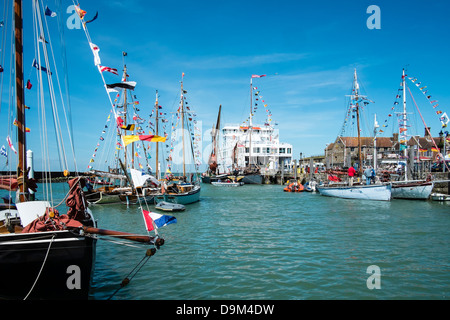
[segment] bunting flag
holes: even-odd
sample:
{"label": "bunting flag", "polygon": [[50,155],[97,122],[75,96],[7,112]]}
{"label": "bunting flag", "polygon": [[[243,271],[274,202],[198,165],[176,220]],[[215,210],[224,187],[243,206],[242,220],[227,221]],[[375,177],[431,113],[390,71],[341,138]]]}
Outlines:
{"label": "bunting flag", "polygon": [[79,6],[75,5],[74,8],[75,6],[75,11],[76,11],[81,20],[83,20],[84,17],[86,13],[87,12],[81,9],[80,8]]}
{"label": "bunting flag", "polygon": [[[428,90],[423,91],[428,87],[426,86],[419,87],[421,83],[422,82],[416,83],[417,79],[417,78],[409,77],[409,80],[414,83],[429,101],[429,102],[435,110],[439,105],[437,100],[431,100],[432,96],[428,94],[427,95]],[[436,110],[436,113],[439,117],[440,123],[441,121],[442,128],[446,128],[448,124],[449,120],[449,119],[446,113],[441,110]]]}
{"label": "bunting flag", "polygon": [[[18,126],[18,123],[16,119],[13,121],[13,125]],[[25,128],[26,133],[27,132],[30,132],[30,129],[29,128]]]}
{"label": "bunting flag", "polygon": [[89,44],[94,56],[94,63],[97,67],[98,66],[102,63],[101,62],[99,55],[99,51],[100,51],[99,47],[91,42],[89,42]]}
{"label": "bunting flag", "polygon": [[29,91],[32,87],[31,81],[28,79],[26,86],[26,87]]}
{"label": "bunting flag", "polygon": [[43,71],[49,74],[49,75],[53,74],[51,72],[47,70],[47,68],[40,66],[39,65],[36,60],[35,58],[33,61],[32,67],[34,67],[39,70]]}
{"label": "bunting flag", "polygon": [[113,89],[120,88],[125,89],[134,90],[135,86],[136,86],[136,82],[132,81],[128,81],[128,82],[117,83],[111,84],[106,84],[108,90],[109,89]]}
{"label": "bunting flag", "polygon": [[46,6],[45,11],[45,15],[52,17],[55,17],[57,14],[48,8],[48,6]]}
{"label": "bunting flag", "polygon": [[3,145],[0,150],[0,155],[5,156],[3,157],[7,157],[7,151],[4,145]]}
{"label": "bunting flag", "polygon": [[177,221],[175,217],[174,216],[164,215],[144,210],[142,210],[143,215],[147,231],[152,231],[156,229],[160,228],[169,224],[176,223]]}
{"label": "bunting flag", "polygon": [[101,73],[102,72],[107,71],[116,75],[118,75],[118,71],[117,69],[104,66],[98,65],[98,67]]}
{"label": "bunting flag", "polygon": [[96,12],[95,16],[90,20],[84,22],[84,24],[86,24],[92,22],[97,19],[98,15],[98,12]]}
{"label": "bunting flag", "polygon": [[155,135],[128,135],[126,136],[122,136],[123,142],[125,146],[126,146],[131,143],[137,141],[159,142],[165,142],[167,138]]}
{"label": "bunting flag", "polygon": [[16,154],[17,154],[17,152],[14,147],[9,136],[8,135],[6,139],[11,150]]}
{"label": "bunting flag", "polygon": [[129,131],[133,131],[135,127],[135,125],[133,124],[128,124],[127,126],[123,126],[122,124],[121,129]]}

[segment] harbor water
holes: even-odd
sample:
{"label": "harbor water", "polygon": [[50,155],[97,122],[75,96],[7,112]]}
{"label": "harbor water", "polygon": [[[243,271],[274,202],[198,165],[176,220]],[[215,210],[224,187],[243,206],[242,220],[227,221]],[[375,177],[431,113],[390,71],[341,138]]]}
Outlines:
{"label": "harbor water", "polygon": [[[231,188],[202,184],[201,201],[186,206],[186,211],[175,213],[177,223],[157,229],[166,242],[131,279],[129,284],[121,288],[121,283],[145,256],[147,247],[139,245],[128,246],[104,240],[98,240],[96,262],[90,298],[94,300],[296,300],[424,299],[449,300],[450,293],[450,204],[445,202],[401,200],[383,201],[364,201],[324,197],[317,193],[286,193],[280,185],[247,185]],[[90,206],[100,228],[146,234],[144,223],[139,207],[122,205]],[[63,183],[55,185],[61,190],[60,197],[64,194]]]}

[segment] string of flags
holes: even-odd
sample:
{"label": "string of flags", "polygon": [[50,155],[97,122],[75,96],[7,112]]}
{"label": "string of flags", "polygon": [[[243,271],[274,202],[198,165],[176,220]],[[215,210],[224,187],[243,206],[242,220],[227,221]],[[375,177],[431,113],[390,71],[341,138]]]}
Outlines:
{"label": "string of flags", "polygon": [[[264,98],[261,93],[261,91],[259,91],[257,87],[252,86],[252,95],[254,96],[254,100],[251,111],[251,116],[253,117],[256,113],[258,109],[259,103],[263,103],[262,104],[266,113],[266,119],[263,126],[272,127],[272,129],[274,125],[278,125],[278,123],[274,122],[272,118],[272,113],[269,108],[267,103],[266,103]],[[250,114],[245,121],[244,119],[242,126],[240,127],[244,127],[248,126],[250,119]],[[267,76],[265,75],[252,75],[251,78],[261,78]]]}
{"label": "string of flags", "polygon": [[[356,115],[355,115],[357,108],[358,108],[363,111],[365,106],[366,106],[370,103],[369,100],[361,96],[360,95],[358,100],[352,99],[347,110],[344,120],[344,122],[341,129],[340,136],[344,136],[345,135],[345,131],[348,126],[349,120],[351,120],[351,126],[354,127],[355,123]],[[359,84],[357,87],[353,87],[352,90],[352,95],[350,95],[354,98],[356,94],[356,90],[359,90]]]}
{"label": "string of flags", "polygon": [[[430,93],[429,94],[428,86],[425,85],[415,77],[409,77],[405,74],[406,75],[402,75],[402,81],[396,95],[391,111],[388,115],[388,119],[385,119],[383,126],[382,124],[382,128],[388,127],[389,118],[392,118],[394,114],[394,111],[399,104],[400,106],[400,101],[406,93],[403,87],[403,80],[406,80],[406,78],[419,89],[426,98],[434,110],[439,107],[438,100],[434,99]],[[400,147],[400,151],[407,149],[407,143],[409,136],[408,131],[409,125],[404,123],[406,119],[406,123],[408,120],[407,115],[402,112],[397,112],[397,120],[399,129]],[[441,123],[442,128],[446,128],[448,124],[449,120],[448,114],[440,109],[436,109],[435,113]],[[381,128],[379,131],[381,133],[385,131]],[[433,148],[432,151],[440,151],[435,148]],[[428,150],[418,150],[424,152]]]}
{"label": "string of flags", "polygon": [[432,99],[432,96],[428,93],[427,86],[421,86],[422,82],[419,82],[417,78],[413,77],[408,77],[408,78],[411,82],[415,84],[424,95],[429,102],[433,109],[435,109],[435,114],[439,116],[439,121],[441,122],[442,128],[446,128],[450,120],[446,112],[441,111],[443,110],[436,109],[439,105],[438,100]]}
{"label": "string of flags", "polygon": [[181,112],[182,104],[184,104],[186,110],[184,111],[185,113],[184,117],[186,118],[187,130],[190,134],[190,139],[191,139],[194,163],[195,168],[198,171],[201,164],[201,159],[202,155],[200,149],[199,144],[201,141],[201,128],[198,127],[196,117],[196,113],[192,112],[186,97],[187,92],[188,91],[184,90],[181,95],[180,103],[176,112],[173,116],[172,114],[170,145],[166,143],[166,148],[169,150],[167,159],[167,164],[166,173],[169,174],[173,171],[173,163],[174,143],[178,140],[177,134],[178,130],[176,130],[181,123]]}

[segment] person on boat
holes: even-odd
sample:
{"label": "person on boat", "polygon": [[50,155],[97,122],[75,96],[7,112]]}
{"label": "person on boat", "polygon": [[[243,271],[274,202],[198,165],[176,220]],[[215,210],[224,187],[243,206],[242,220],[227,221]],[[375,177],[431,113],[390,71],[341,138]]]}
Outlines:
{"label": "person on boat", "polygon": [[371,167],[371,181],[374,185],[376,181],[376,174],[375,169]]}
{"label": "person on boat", "polygon": [[348,182],[351,187],[353,184],[353,180],[356,173],[356,171],[354,167],[352,166],[350,166],[348,170]]}
{"label": "person on boat", "polygon": [[364,171],[363,175],[366,177],[366,185],[370,185],[371,184],[372,176],[372,170],[371,166],[368,166]]}

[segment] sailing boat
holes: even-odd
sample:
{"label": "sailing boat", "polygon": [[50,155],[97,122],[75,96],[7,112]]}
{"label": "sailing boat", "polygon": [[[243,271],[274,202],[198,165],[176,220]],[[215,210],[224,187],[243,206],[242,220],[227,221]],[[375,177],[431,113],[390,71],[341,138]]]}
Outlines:
{"label": "sailing boat", "polygon": [[202,176],[202,183],[209,183],[216,182],[221,179],[222,179],[229,175],[225,173],[219,175],[219,166],[218,159],[219,149],[218,144],[219,140],[220,126],[221,110],[222,106],[220,104],[216,124],[212,129],[211,133],[212,139],[212,148],[211,153],[209,157],[208,164],[208,168],[206,172]]}
{"label": "sailing boat", "polygon": [[195,162],[195,158],[193,142],[191,136],[192,135],[191,128],[189,124],[189,118],[185,109],[185,94],[188,92],[183,89],[183,84],[184,72],[182,75],[181,87],[180,102],[178,112],[181,118],[182,148],[182,177],[177,180],[168,177],[164,182],[161,195],[155,197],[155,202],[159,203],[162,201],[175,203],[184,205],[193,203],[200,200],[200,194],[201,190],[200,181],[197,173],[195,177],[192,173],[189,183],[187,180],[186,161],[185,129],[188,131],[190,138],[189,137],[190,148],[194,162]]}
{"label": "sailing boat", "polygon": [[243,183],[248,184],[262,184],[263,178],[261,174],[260,169],[256,164],[253,164],[252,157],[252,145],[253,123],[252,121],[253,117],[253,89],[254,91],[253,82],[253,78],[259,78],[263,76],[257,75],[253,75],[250,79],[250,105],[249,124],[248,128],[244,128],[244,130],[247,130],[249,137],[249,150],[248,163],[247,167],[243,169],[242,174],[244,177],[242,180]]}
{"label": "sailing boat", "polygon": [[[119,168],[109,169],[109,172],[102,172],[98,170],[93,170],[90,165],[91,170],[88,174],[92,177],[101,177],[115,181],[117,183],[106,185],[102,185],[96,188],[90,188],[86,196],[87,200],[91,204],[122,203],[128,205],[133,204],[138,204],[142,201],[153,203],[155,195],[159,193],[160,184],[156,178],[149,174],[145,174],[135,168],[136,161],[135,156],[139,156],[134,143],[129,147],[126,146],[134,141],[144,140],[142,135],[135,135],[136,127],[140,128],[138,121],[140,118],[137,113],[137,101],[133,101],[133,95],[129,96],[131,100],[130,104],[128,95],[134,88],[136,83],[128,80],[127,66],[124,64],[123,74],[121,83],[109,84],[105,84],[109,98],[109,92],[117,92],[112,108],[117,125],[117,128],[109,128],[117,132],[117,136],[121,142],[119,143],[115,141],[113,143],[117,150],[116,157]],[[155,135],[150,137],[146,141],[164,142],[165,138]],[[141,149],[144,151],[147,162],[146,149],[142,141]],[[123,148],[123,162],[119,153]],[[128,123],[128,119],[132,117],[134,123]],[[118,112],[119,108],[124,110]],[[129,109],[129,104],[133,107]],[[117,149],[116,145],[121,145]],[[128,135],[129,130],[132,134]],[[95,161],[91,158],[91,162]],[[132,116],[130,111],[133,111]]]}
{"label": "sailing boat", "polygon": [[403,150],[405,162],[405,167],[403,181],[392,181],[392,197],[399,199],[418,199],[425,200],[429,198],[434,187],[434,182],[430,180],[408,180],[408,161],[405,160],[408,158],[408,149],[406,148],[407,134],[408,125],[407,123],[406,100],[406,76],[404,68],[402,74],[403,105],[402,120],[400,124],[400,134],[402,137],[401,141],[405,143],[400,145]]}
{"label": "sailing boat", "polygon": [[[67,214],[60,214],[58,206],[52,205],[53,199],[51,187],[47,185],[51,177],[51,167],[47,167],[43,196],[45,200],[35,201],[32,193],[37,187],[28,176],[32,168],[32,161],[26,157],[27,141],[26,137],[23,60],[23,31],[22,0],[14,0],[14,6],[15,86],[17,121],[18,153],[17,177],[10,177],[10,192],[17,191],[16,203],[9,202],[9,208],[0,212],[0,273],[3,275],[0,288],[0,299],[87,299],[95,260],[97,235],[111,235],[144,243],[163,244],[162,239],[148,236],[141,236],[107,230],[98,229],[92,213],[87,206],[82,189],[85,185],[85,178],[78,176],[68,181],[70,189],[66,197]],[[37,68],[39,95],[44,92],[44,86],[49,90],[52,110],[56,113],[60,112],[56,103],[54,86],[52,73],[57,71],[56,65],[50,65],[50,61],[54,61],[53,50],[48,50],[46,46],[51,46],[51,41],[41,41],[37,39],[45,39],[49,32],[46,28],[41,3],[37,0],[33,2],[33,26],[37,33],[34,52],[38,55],[36,63],[43,67]],[[58,149],[61,153],[66,176],[69,176],[66,151],[62,148],[63,138],[62,131],[57,131]],[[45,149],[41,152],[45,163],[50,164],[49,160],[52,155]],[[39,107],[45,112],[44,98],[40,95],[38,100],[43,102]],[[63,128],[58,121],[58,117],[54,117],[56,128]],[[43,78],[48,79],[48,83],[44,84]],[[48,135],[42,134],[45,139]],[[47,120],[43,116],[42,121]]]}
{"label": "sailing boat", "polygon": [[[387,201],[391,200],[391,184],[359,185],[335,185],[329,184],[327,185],[321,185],[317,186],[317,189],[321,195],[335,197],[351,199],[357,199],[374,200]],[[362,173],[362,155],[361,148],[360,125],[359,119],[360,113],[360,103],[367,99],[359,94],[359,84],[357,78],[356,68],[354,74],[352,93],[350,101],[350,107],[355,109],[356,114],[358,138],[359,158],[359,172]]]}

